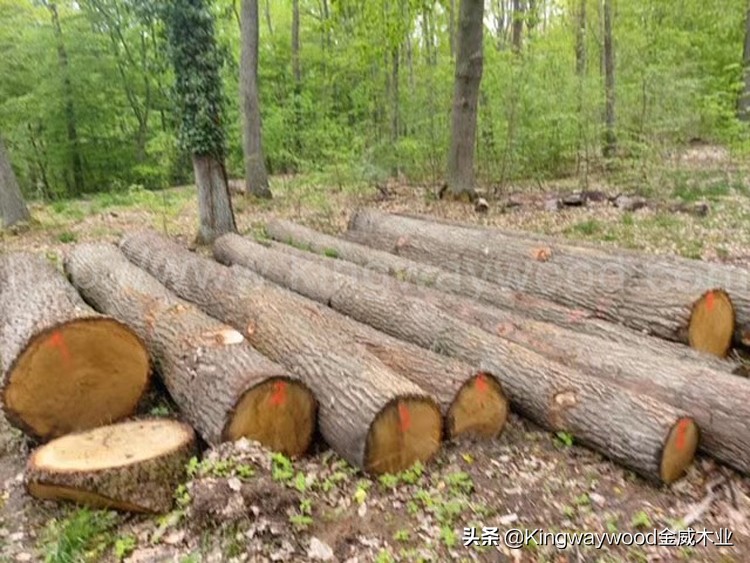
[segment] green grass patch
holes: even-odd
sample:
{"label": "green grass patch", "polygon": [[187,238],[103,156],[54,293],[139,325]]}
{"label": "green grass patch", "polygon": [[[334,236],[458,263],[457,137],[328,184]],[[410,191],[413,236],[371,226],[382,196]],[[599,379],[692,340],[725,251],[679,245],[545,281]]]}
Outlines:
{"label": "green grass patch", "polygon": [[594,219],[589,219],[574,224],[566,230],[566,233],[576,234],[586,236],[592,236],[600,234],[604,231],[604,225],[601,221]]}
{"label": "green grass patch", "polygon": [[45,563],[82,563],[100,561],[104,555],[116,541],[113,531],[118,523],[118,515],[111,511],[94,511],[87,508],[81,508],[73,511],[64,518],[51,520],[47,525],[43,533],[40,548],[44,556]]}

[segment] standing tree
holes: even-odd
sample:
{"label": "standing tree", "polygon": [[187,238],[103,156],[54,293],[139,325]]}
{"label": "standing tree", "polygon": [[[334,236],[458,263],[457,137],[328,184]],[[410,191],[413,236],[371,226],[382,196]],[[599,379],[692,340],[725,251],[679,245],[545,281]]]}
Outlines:
{"label": "standing tree", "polygon": [[14,173],[12,169],[9,157],[4,145],[2,137],[0,138],[0,226],[6,228],[30,219],[30,215],[22,195]]}
{"label": "standing tree", "polygon": [[603,0],[604,40],[603,62],[605,77],[605,135],[603,151],[603,155],[607,158],[614,156],[616,149],[615,116],[615,59],[613,39],[613,0]]}
{"label": "standing tree", "polygon": [[513,0],[512,22],[512,48],[515,53],[521,53],[523,38],[524,16],[525,7],[522,0]]}
{"label": "standing tree", "polygon": [[483,69],[483,28],[484,0],[461,0],[460,5],[457,40],[457,55],[455,68],[451,138],[448,159],[447,180],[448,194],[452,199],[475,198],[475,190],[474,161],[478,98]]}
{"label": "standing tree", "polygon": [[743,77],[744,85],[738,101],[738,118],[744,121],[750,121],[750,8],[749,6],[745,19],[744,47],[743,52]]}
{"label": "standing tree", "polygon": [[222,123],[222,85],[220,75],[221,61],[215,41],[213,17],[204,0],[173,0],[166,5],[165,21],[175,75],[175,89],[182,120],[181,135],[184,146],[191,153],[196,185],[198,190],[200,223],[197,242],[207,244],[222,234],[237,231],[229,194],[225,164],[225,135]]}
{"label": "standing tree", "polygon": [[241,104],[243,111],[243,133],[245,164],[246,192],[257,197],[268,198],[272,197],[269,185],[262,145],[261,130],[261,121],[257,80],[258,60],[259,27],[258,0],[242,0],[241,17],[241,55],[240,78]]}

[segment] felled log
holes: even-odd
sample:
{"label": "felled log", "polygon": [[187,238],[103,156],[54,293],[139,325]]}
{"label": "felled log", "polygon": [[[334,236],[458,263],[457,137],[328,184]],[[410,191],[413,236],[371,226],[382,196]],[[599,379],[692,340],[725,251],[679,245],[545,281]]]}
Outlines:
{"label": "felled log", "polygon": [[173,494],[178,485],[185,480],[187,463],[195,453],[195,434],[191,426],[171,420],[158,419],[123,422],[57,438],[33,452],[27,463],[25,474],[26,487],[29,494],[39,499],[71,501],[94,507],[144,513],[167,513],[173,505]]}
{"label": "felled log", "polygon": [[353,215],[347,238],[370,246],[505,286],[556,301],[566,306],[594,311],[603,318],[671,340],[688,344],[698,350],[725,357],[730,349],[735,325],[735,313],[732,301],[724,288],[694,278],[688,286],[671,284],[668,277],[656,276],[657,270],[649,266],[649,256],[639,259],[620,256],[604,262],[601,253],[582,247],[573,250],[561,245],[547,245],[501,234],[436,224],[382,213],[366,209]]}
{"label": "felled log", "polygon": [[[306,227],[282,220],[271,220],[265,228],[269,236],[278,241],[324,255],[341,259],[335,265],[336,270],[349,275],[363,275],[359,270],[346,267],[348,262],[430,289],[468,298],[574,331],[622,344],[626,344],[648,350],[654,353],[701,361],[716,369],[732,371],[738,368],[737,364],[724,359],[716,358],[674,342],[648,337],[642,333],[599,318],[594,312],[581,309],[572,309],[550,300],[507,288],[475,277],[455,273],[447,270],[314,231]],[[295,253],[295,248],[283,248],[287,252]]]}
{"label": "felled log", "polygon": [[118,321],[98,314],[85,303],[63,276],[43,257],[28,253],[16,253],[0,256],[0,364],[3,370],[1,387],[3,407],[7,421],[36,439],[45,440],[71,432],[91,428],[132,415],[149,382],[150,370],[148,353],[142,341],[128,328]]}
{"label": "felled log", "polygon": [[240,330],[256,349],[300,375],[319,400],[319,422],[321,433],[330,446],[349,462],[372,473],[397,472],[431,458],[439,448],[442,429],[441,413],[435,401],[419,387],[394,373],[353,338],[335,327],[316,304],[300,302],[281,289],[270,287],[237,269],[230,269],[194,254],[155,233],[144,232],[127,235],[121,242],[121,248],[129,259],[153,275],[178,295],[196,304],[208,313]]}
{"label": "felled log", "polygon": [[220,261],[244,265],[273,281],[326,304],[332,308],[394,336],[486,368],[498,378],[516,409],[545,427],[572,432],[578,440],[652,480],[671,482],[680,477],[693,458],[698,442],[698,426],[683,411],[563,365],[509,341],[499,338],[443,312],[433,305],[378,283],[348,277],[311,262],[273,250],[238,236],[225,235],[216,241],[213,252]]}
{"label": "felled log", "polygon": [[250,346],[241,333],[203,313],[196,307],[178,298],[154,278],[127,260],[120,250],[109,244],[79,244],[66,259],[65,268],[69,277],[85,299],[99,310],[127,324],[144,340],[168,390],[187,420],[210,445],[245,437],[257,441],[270,449],[294,456],[304,454],[310,445],[315,427],[317,406],[315,398],[306,385],[279,365],[270,361]]}

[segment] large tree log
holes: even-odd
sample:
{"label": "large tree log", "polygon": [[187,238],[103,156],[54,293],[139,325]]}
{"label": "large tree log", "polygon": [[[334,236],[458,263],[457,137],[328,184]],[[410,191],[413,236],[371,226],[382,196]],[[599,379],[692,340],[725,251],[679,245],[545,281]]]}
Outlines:
{"label": "large tree log", "polygon": [[25,476],[27,490],[33,496],[41,499],[66,500],[95,507],[147,513],[164,513],[172,509],[174,489],[186,478],[186,464],[195,453],[195,434],[191,427],[173,420],[160,419],[123,422],[61,437],[37,449],[28,460]]}
{"label": "large tree log", "polygon": [[65,261],[66,272],[83,297],[100,311],[114,317],[131,327],[146,343],[167,388],[183,414],[210,445],[245,437],[257,441],[269,448],[290,455],[301,455],[307,451],[315,429],[317,405],[312,393],[303,382],[253,349],[239,332],[207,315],[194,306],[178,298],[154,278],[130,262],[115,246],[107,244],[77,245]]}
{"label": "large tree log", "polygon": [[735,314],[731,299],[724,289],[709,283],[702,276],[694,277],[690,284],[676,286],[649,266],[649,257],[628,259],[621,255],[603,263],[600,254],[582,247],[573,254],[561,246],[553,247],[522,239],[441,224],[432,224],[405,217],[388,215],[372,210],[357,212],[352,218],[347,238],[367,245],[505,286],[549,299],[571,307],[594,311],[602,317],[671,340],[689,344],[694,348],[723,357],[727,355],[732,341],[735,325]]}
{"label": "large tree log", "polygon": [[[649,337],[642,333],[597,317],[595,313],[581,309],[572,309],[549,300],[500,286],[475,277],[455,273],[444,269],[327,235],[285,220],[271,220],[266,227],[267,234],[276,240],[287,243],[283,249],[287,252],[296,253],[289,245],[340,259],[334,268],[348,275],[360,276],[365,274],[345,262],[350,262],[376,272],[387,274],[419,286],[465,297],[523,315],[536,320],[555,324],[566,329],[614,342],[644,349],[654,353],[698,361],[719,370],[734,371],[741,368],[734,362],[715,357],[671,341]],[[447,301],[451,301],[450,296],[444,296]]]}
{"label": "large tree log", "polygon": [[2,393],[3,408],[8,421],[36,439],[44,440],[74,431],[88,429],[132,415],[149,382],[150,370],[148,353],[142,341],[127,327],[118,321],[98,314],[85,303],[63,276],[43,257],[26,253],[0,255],[0,364],[3,370]]}
{"label": "large tree log", "polygon": [[[651,396],[690,413],[700,426],[702,437],[700,448],[703,452],[746,474],[750,474],[750,438],[742,430],[750,418],[750,406],[745,398],[750,395],[750,381],[730,374],[726,368],[732,364],[705,354],[696,359],[664,352],[660,339],[642,337],[643,342],[636,347],[624,342],[611,341],[570,331],[545,323],[526,318],[519,314],[476,302],[470,299],[446,294],[433,289],[406,283],[384,274],[364,269],[352,263],[306,252],[290,246],[271,242],[271,247],[314,262],[336,272],[377,284],[426,301],[459,319],[567,365],[579,368],[593,375],[640,392],[648,391]],[[683,346],[675,345],[679,349],[690,350]]]}
{"label": "large tree log", "polygon": [[417,462],[429,460],[439,448],[442,430],[441,412],[435,401],[416,385],[399,376],[343,331],[335,330],[317,305],[302,303],[283,290],[269,287],[235,269],[227,268],[190,252],[154,233],[145,232],[127,235],[120,244],[129,259],[149,272],[180,296],[198,305],[207,312],[242,331],[253,346],[267,356],[299,374],[319,399],[319,420],[321,432],[328,444],[349,462],[372,473],[397,472]]}
{"label": "large tree log", "polygon": [[446,314],[435,306],[380,284],[351,278],[305,260],[273,250],[240,237],[227,235],[217,240],[214,247],[215,256],[221,261],[244,265],[268,278],[394,336],[486,368],[498,377],[516,409],[545,427],[572,432],[580,440],[614,460],[653,480],[670,482],[680,477],[691,462],[698,443],[698,429],[692,419],[683,412],[666,404],[569,368],[516,344],[497,337]]}

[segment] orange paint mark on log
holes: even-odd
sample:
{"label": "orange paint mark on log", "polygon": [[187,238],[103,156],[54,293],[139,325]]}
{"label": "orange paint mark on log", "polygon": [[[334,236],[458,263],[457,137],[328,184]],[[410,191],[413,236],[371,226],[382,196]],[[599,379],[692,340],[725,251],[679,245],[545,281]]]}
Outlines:
{"label": "orange paint mark on log", "polygon": [[541,248],[538,248],[533,251],[532,255],[533,259],[537,261],[544,262],[548,261],[552,254],[551,249],[545,247]]}
{"label": "orange paint mark on log", "polygon": [[713,291],[709,291],[706,296],[706,307],[709,312],[713,310],[715,303],[715,296]]}
{"label": "orange paint mark on log", "polygon": [[679,421],[677,429],[676,444],[677,449],[680,450],[684,449],[686,444],[686,436],[688,428],[690,424],[689,420],[684,418]]}
{"label": "orange paint mark on log", "polygon": [[489,388],[486,376],[483,374],[481,374],[476,377],[475,383],[475,387],[478,392],[483,394],[487,392]]}
{"label": "orange paint mark on log", "polygon": [[51,336],[49,340],[49,345],[52,347],[57,348],[59,352],[64,363],[66,364],[70,363],[71,359],[71,355],[63,336],[60,331],[55,331]]}
{"label": "orange paint mark on log", "polygon": [[270,398],[271,404],[275,406],[279,406],[285,402],[286,398],[286,383],[282,381],[274,382],[273,388],[273,392]]}
{"label": "orange paint mark on log", "polygon": [[411,420],[410,413],[407,407],[403,404],[399,403],[398,407],[400,426],[401,433],[408,431],[411,426]]}

